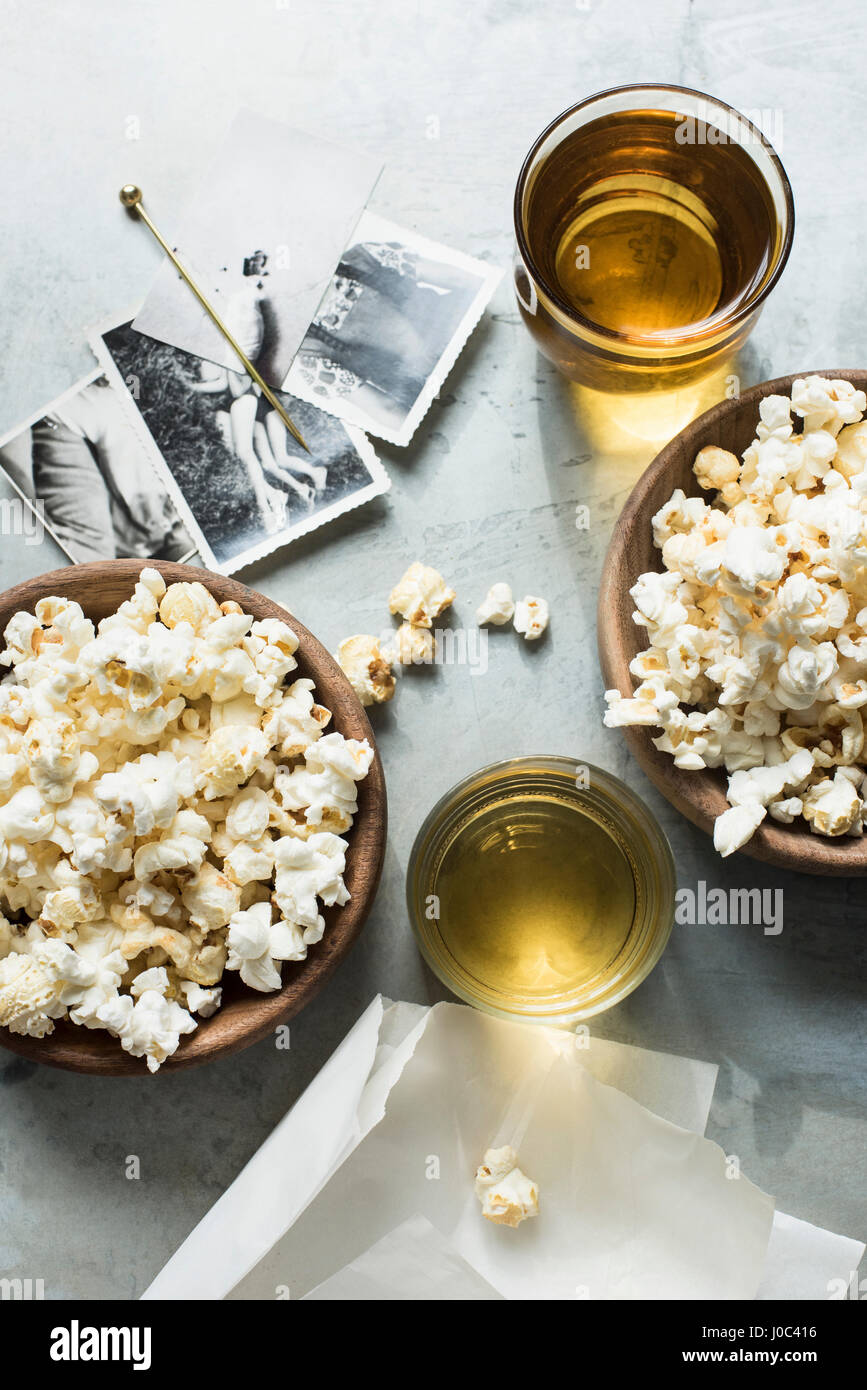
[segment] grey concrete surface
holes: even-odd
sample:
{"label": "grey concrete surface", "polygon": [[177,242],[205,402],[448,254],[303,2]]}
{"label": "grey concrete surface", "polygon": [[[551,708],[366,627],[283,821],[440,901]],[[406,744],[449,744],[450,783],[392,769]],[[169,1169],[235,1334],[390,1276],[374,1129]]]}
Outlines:
{"label": "grey concrete surface", "polygon": [[[389,782],[392,821],[383,886],[361,942],[325,992],[293,1024],[290,1052],[267,1043],[199,1072],[128,1081],[94,1081],[1,1056],[0,1080],[0,1272],[44,1279],[47,1298],[137,1296],[302,1090],[375,993],[428,1002],[443,993],[421,964],[407,925],[402,885],[413,834],[429,806],[455,780],[490,759],[542,750],[579,756],[625,776],[659,815],[675,850],[681,884],[784,888],[785,930],[773,938],[754,928],[678,927],[662,963],[644,987],[595,1025],[607,1037],[716,1061],[721,1069],[709,1132],[786,1211],[849,1235],[866,1238],[865,882],[784,876],[739,855],[721,864],[707,840],[663,803],[629,758],[619,734],[601,728],[601,683],[595,651],[595,590],[609,532],[637,474],[698,400],[657,403],[626,420],[595,412],[534,353],[505,284],[410,448],[380,450],[394,482],[390,496],[240,576],[292,609],[327,642],[387,624],[385,596],[407,562],[425,556],[458,588],[455,623],[466,622],[491,581],[502,577],[551,601],[551,635],[534,650],[504,632],[492,635],[487,675],[459,667],[410,674],[375,722]],[[742,109],[774,112],[799,216],[792,259],[739,368],[744,385],[791,370],[864,365],[866,313],[860,226],[865,211],[863,6],[843,1],[831,15],[815,5],[616,0],[286,0],[110,3],[13,0],[0,16],[2,163],[0,299],[0,429],[8,428],[66,388],[92,365],[82,329],[138,303],[159,261],[155,246],[125,219],[116,197],[120,183],[138,180],[160,225],[173,226],[190,183],[240,105],[365,146],[387,161],[374,210],[503,266],[511,256],[510,197],[521,158],[535,134],[559,110],[600,88],[631,81],[666,81],[705,88]],[[0,538],[0,589],[63,561],[57,550]],[[590,529],[575,530],[576,504],[590,507]],[[141,1180],[124,1177],[128,1154],[140,1156]]]}

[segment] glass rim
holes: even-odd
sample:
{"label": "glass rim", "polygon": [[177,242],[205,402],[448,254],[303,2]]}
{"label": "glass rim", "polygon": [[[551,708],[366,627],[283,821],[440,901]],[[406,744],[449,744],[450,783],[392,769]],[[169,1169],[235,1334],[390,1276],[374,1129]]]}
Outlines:
{"label": "glass rim", "polygon": [[[601,90],[564,110],[549,123],[536,138],[524,159],[517,180],[513,203],[513,218],[518,249],[526,270],[537,288],[560,314],[603,342],[628,348],[660,348],[710,336],[724,327],[736,328],[760,308],[779,279],[787,263],[794,239],[795,211],[791,185],[779,155],[759,127],[736,108],[718,98],[695,89],[667,83],[622,84]],[[528,178],[537,154],[548,138],[573,115],[608,98],[649,92],[673,93],[706,102],[731,116],[755,137],[764,150],[779,181],[786,210],[786,226],[775,264],[761,285],[734,312],[718,311],[706,318],[681,327],[645,333],[624,333],[599,324],[584,315],[561,296],[541,274],[529,247],[523,225],[523,200]],[[764,172],[759,168],[758,173],[770,188]]]}
{"label": "glass rim", "polygon": [[[537,754],[497,760],[467,774],[440,796],[422,821],[411,847],[405,878],[406,899],[411,930],[423,959],[441,983],[466,1004],[499,1017],[532,1025],[567,1026],[608,1010],[632,993],[652,972],[665,950],[673,928],[677,870],[668,838],[651,809],[626,782],[604,769],[579,758],[555,754]],[[550,1007],[534,1012],[506,1007],[495,1001],[492,990],[470,988],[459,969],[456,974],[446,962],[447,953],[436,950],[419,920],[419,876],[426,859],[434,852],[467,798],[513,776],[535,772],[566,776],[573,783],[577,767],[586,771],[611,808],[624,809],[644,830],[645,850],[658,875],[662,898],[671,897],[671,910],[667,923],[655,912],[645,919],[637,940],[631,946],[632,957],[639,951],[637,966],[594,992],[584,1002],[551,999]]]}

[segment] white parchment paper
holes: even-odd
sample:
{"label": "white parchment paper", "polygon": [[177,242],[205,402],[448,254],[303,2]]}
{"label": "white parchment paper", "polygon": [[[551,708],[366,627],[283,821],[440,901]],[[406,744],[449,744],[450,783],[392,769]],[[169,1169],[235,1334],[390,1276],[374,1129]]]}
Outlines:
{"label": "white parchment paper", "polygon": [[853,1277],[865,1252],[865,1245],[859,1241],[833,1233],[781,1212],[776,1211],[763,1279],[757,1295],[759,1299],[805,1301],[840,1299],[848,1296]]}
{"label": "white parchment paper", "polygon": [[[144,1298],[304,1298],[391,1298],[394,1284],[430,1290],[413,1297],[441,1298],[453,1271],[466,1265],[501,1296],[574,1298],[701,1297],[753,1297],[761,1279],[760,1297],[822,1298],[831,1279],[847,1279],[864,1246],[777,1213],[768,1250],[772,1202],[746,1181],[726,1178],[722,1152],[703,1138],[716,1077],[715,1066],[596,1039],[581,1047],[569,1033],[496,1021],[459,1005],[390,1004],[378,996],[297,1103],[148,1289]],[[542,1215],[513,1233],[481,1221],[472,1193],[472,1173],[486,1145],[511,1125],[521,1130],[521,1162],[542,1187]],[[655,1287],[643,1288],[650,1269]]]}
{"label": "white parchment paper", "polygon": [[416,1215],[388,1234],[346,1267],[304,1296],[306,1300],[351,1301],[499,1301],[503,1297],[467,1263],[456,1250],[424,1217]]}
{"label": "white parchment paper", "polygon": [[[727,1178],[725,1156],[714,1143],[653,1114],[632,1098],[594,1079],[569,1034],[495,1020],[463,1006],[444,1004],[433,1009],[412,1054],[389,1094],[385,1116],[356,1148],[294,1225],[234,1292],[237,1297],[274,1297],[275,1286],[288,1287],[298,1298],[416,1213],[423,1215],[483,1277],[505,1297],[526,1299],[753,1298],[761,1278],[773,1216],[773,1201],[744,1178]],[[541,1214],[514,1231],[481,1220],[471,1181],[476,1165],[512,1110],[514,1095],[529,1091],[537,1080],[529,1120],[522,1120],[521,1164],[540,1186]]]}

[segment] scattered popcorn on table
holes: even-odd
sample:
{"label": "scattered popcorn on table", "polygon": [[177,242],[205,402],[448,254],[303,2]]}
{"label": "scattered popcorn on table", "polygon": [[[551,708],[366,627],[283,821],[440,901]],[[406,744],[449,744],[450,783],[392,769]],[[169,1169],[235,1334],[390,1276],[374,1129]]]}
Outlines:
{"label": "scattered popcorn on table", "polygon": [[234,603],[220,605],[201,583],[166,585],[156,570],[144,569],[132,597],[95,629],[76,603],[53,597],[9,620],[0,665],[12,668],[0,685],[0,1026],[38,1038],[52,1031],[57,1018],[109,1031],[153,1072],[176,1051],[180,1039],[220,1007],[223,970],[237,970],[247,986],[263,991],[280,989],[283,960],[303,960],[326,929],[319,907],[345,903],[346,832],[357,810],[357,785],[367,774],[374,754],[369,744],[324,731],[331,713],[314,702],[313,681],[292,678],[298,641],[281,620],[255,621]]}
{"label": "scattered popcorn on table", "polygon": [[436,651],[436,640],[432,630],[404,621],[397,630],[387,649],[389,656],[393,655],[393,660],[401,666],[430,664],[434,659]]}
{"label": "scattered popcorn on table", "polygon": [[482,626],[490,623],[496,626],[501,626],[509,622],[514,617],[515,607],[512,591],[508,583],[500,582],[493,585],[476,612],[477,625]]}
{"label": "scattered popcorn on table", "polygon": [[377,638],[370,635],[358,635],[342,640],[335,654],[335,659],[349,680],[362,705],[366,707],[373,704],[386,702],[393,698],[396,683],[391,662],[381,648]]}
{"label": "scattered popcorn on table", "polygon": [[814,833],[827,836],[862,835],[867,819],[863,708],[867,702],[867,420],[867,396],[847,382],[814,376],[794,381],[791,399],[772,395],[761,402],[756,436],[740,460],[714,445],[700,450],[693,468],[701,488],[717,493],[711,504],[678,489],[653,518],[654,540],[662,555],[663,571],[643,573],[630,591],[636,606],[634,621],[646,629],[651,643],[629,666],[638,683],[631,695],[607,691],[607,726],[646,725],[663,730],[653,743],[687,771],[723,767],[728,775],[728,809],[715,821],[714,844],[723,857],[742,847],[768,815],[782,825],[803,818]]}
{"label": "scattered popcorn on table", "polygon": [[549,608],[547,602],[539,597],[527,596],[515,604],[514,617],[514,626],[516,631],[528,641],[538,640],[548,627],[549,619]]}
{"label": "scattered popcorn on table", "polygon": [[538,1186],[517,1167],[518,1155],[512,1147],[505,1147],[488,1149],[475,1175],[475,1193],[481,1204],[483,1216],[491,1222],[515,1228],[524,1220],[539,1215]]}
{"label": "scattered popcorn on table", "polygon": [[389,599],[389,609],[392,614],[398,614],[415,626],[430,628],[435,620],[452,604],[456,596],[455,591],[447,586],[442,576],[434,569],[415,561],[408,569],[393,590]]}

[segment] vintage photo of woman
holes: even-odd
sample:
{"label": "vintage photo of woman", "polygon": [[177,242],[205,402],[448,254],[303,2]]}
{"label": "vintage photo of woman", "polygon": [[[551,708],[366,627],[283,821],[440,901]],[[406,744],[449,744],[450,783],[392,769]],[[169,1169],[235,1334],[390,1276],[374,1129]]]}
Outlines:
{"label": "vintage photo of woman", "polygon": [[180,560],[196,550],[178,515],[162,478],[157,474],[116,393],[102,373],[92,375],[55,402],[37,420],[16,430],[0,444],[0,465],[23,498],[38,507],[47,528],[73,561],[79,563],[117,558]]}
{"label": "vintage photo of woman", "polygon": [[[191,528],[207,562],[230,573],[251,558],[312,529],[342,511],[388,489],[388,479],[366,438],[311,404],[285,397],[285,407],[308,443],[309,453],[289,434],[283,421],[250,378],[150,338],[125,323],[107,330],[93,342],[97,352],[129,389],[130,407],[139,411],[170,480],[180,509]],[[252,291],[243,302],[236,300],[232,310],[232,330],[254,350],[264,331],[256,324],[257,298]]]}

